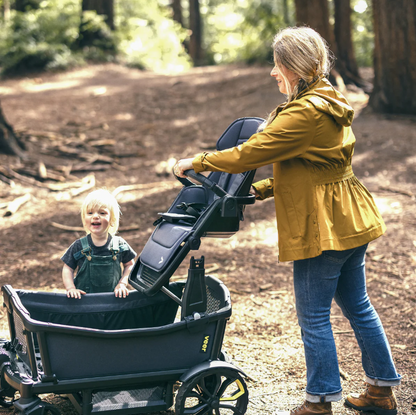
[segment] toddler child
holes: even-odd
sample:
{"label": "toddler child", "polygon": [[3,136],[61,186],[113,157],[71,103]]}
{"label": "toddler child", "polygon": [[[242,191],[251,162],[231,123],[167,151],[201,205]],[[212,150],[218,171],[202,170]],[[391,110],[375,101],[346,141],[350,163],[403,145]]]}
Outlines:
{"label": "toddler child", "polygon": [[[84,201],[81,210],[81,217],[87,236],[77,240],[72,244],[61,258],[64,263],[62,274],[63,281],[68,297],[80,299],[83,294],[89,293],[114,292],[116,297],[126,297],[129,293],[127,287],[129,274],[133,266],[136,253],[123,238],[115,235],[119,227],[120,208],[116,199],[109,191],[102,189],[91,192]],[[74,278],[75,269],[79,270]]]}

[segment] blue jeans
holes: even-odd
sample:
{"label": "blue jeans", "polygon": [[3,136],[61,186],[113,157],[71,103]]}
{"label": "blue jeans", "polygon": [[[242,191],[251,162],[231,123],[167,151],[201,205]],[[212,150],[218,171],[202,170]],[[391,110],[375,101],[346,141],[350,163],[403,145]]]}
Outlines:
{"label": "blue jeans", "polygon": [[311,402],[326,402],[341,400],[341,383],[335,344],[330,321],[330,312],[333,298],[351,324],[362,354],[362,364],[369,384],[381,386],[394,386],[400,383],[401,376],[396,372],[387,338],[377,313],[371,303],[367,294],[365,278],[365,255],[367,244],[360,247],[343,251],[325,251],[318,257],[294,261],[294,282],[297,314],[304,345],[307,373],[306,399]]}

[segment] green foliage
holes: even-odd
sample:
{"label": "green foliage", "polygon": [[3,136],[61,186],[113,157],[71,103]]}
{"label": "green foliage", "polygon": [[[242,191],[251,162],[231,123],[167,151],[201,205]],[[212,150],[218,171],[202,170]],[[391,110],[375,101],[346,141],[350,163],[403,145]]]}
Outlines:
{"label": "green foliage", "polygon": [[38,10],[29,10],[24,13],[13,11],[9,22],[0,21],[0,62],[2,73],[6,75],[17,75],[33,71],[53,69],[62,69],[81,64],[86,60],[99,61],[108,61],[116,58],[132,66],[163,72],[189,68],[191,64],[182,44],[188,32],[170,18],[169,9],[155,2],[145,0],[125,1],[115,0],[115,21],[117,30],[113,32],[105,24],[103,16],[99,16],[93,11],[83,12],[81,18],[81,0],[46,0],[41,2]]}
{"label": "green foliage", "polygon": [[22,12],[12,12],[10,21],[0,23],[0,58],[2,73],[8,75],[16,75],[28,72],[49,69],[67,68],[80,62],[80,58],[71,52],[71,48],[78,35],[79,17],[77,0],[54,0],[40,3],[39,9]]}
{"label": "green foliage", "polygon": [[[244,62],[248,63],[259,62],[268,62],[272,59],[271,54],[271,47],[272,39],[279,29],[285,26],[283,8],[283,1],[271,0],[240,0],[227,2],[215,0],[208,0],[205,30],[207,56],[214,63]],[[294,12],[293,2],[289,2],[291,6],[292,16]],[[294,16],[291,17],[294,25]]]}
{"label": "green foliage", "polygon": [[84,11],[82,14],[79,29],[79,33],[76,41],[72,48],[81,50],[85,59],[98,62],[101,61],[109,61],[113,60],[117,54],[117,50],[116,37],[105,22],[105,16],[99,15],[94,11]]}
{"label": "green foliage", "polygon": [[[137,68],[167,73],[188,69],[192,64],[184,46],[189,40],[189,31],[173,21],[170,0],[114,0],[115,10],[115,31],[110,31],[103,18],[92,11],[81,13],[81,0],[34,0],[38,7],[27,9],[25,13],[12,11],[10,21],[0,20],[0,68],[4,74],[12,75],[51,69],[63,69],[90,61],[108,61],[115,60]],[[272,62],[271,45],[273,37],[280,28],[295,24],[295,0],[200,0],[205,64]],[[371,0],[352,0],[353,39],[358,66],[371,66],[373,45]],[[189,19],[188,0],[182,0],[185,27]],[[289,7],[288,16],[284,17],[284,3]]]}
{"label": "green foliage", "polygon": [[158,2],[143,0],[136,0],[127,2],[119,1],[115,12],[119,53],[119,58],[128,65],[142,69],[148,69],[157,72],[169,73],[188,69],[191,65],[191,61],[184,48],[183,44],[188,32],[171,19],[171,12],[169,8]]}

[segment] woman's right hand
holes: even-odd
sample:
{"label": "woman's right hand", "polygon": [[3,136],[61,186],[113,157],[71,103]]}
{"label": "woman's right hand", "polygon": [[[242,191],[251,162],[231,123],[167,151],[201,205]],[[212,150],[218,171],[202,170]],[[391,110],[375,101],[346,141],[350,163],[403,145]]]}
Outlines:
{"label": "woman's right hand", "polygon": [[74,287],[66,290],[66,294],[68,298],[74,298],[81,299],[81,296],[86,294],[86,292],[82,290],[78,289]]}
{"label": "woman's right hand", "polygon": [[189,159],[182,159],[178,161],[175,165],[173,169],[174,174],[179,177],[184,178],[188,177],[184,174],[184,171],[188,170],[193,169],[192,158],[187,158]]}

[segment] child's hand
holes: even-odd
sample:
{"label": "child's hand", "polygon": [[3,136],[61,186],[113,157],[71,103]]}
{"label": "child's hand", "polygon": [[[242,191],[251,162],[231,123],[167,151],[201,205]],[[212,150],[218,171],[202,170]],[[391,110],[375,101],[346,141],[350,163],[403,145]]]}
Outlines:
{"label": "child's hand", "polygon": [[72,288],[68,290],[67,291],[66,293],[68,298],[74,298],[81,299],[81,295],[85,295],[87,293],[84,291],[79,289],[73,288]]}
{"label": "child's hand", "polygon": [[125,283],[119,283],[116,287],[114,291],[116,297],[123,298],[127,297],[129,295],[129,291]]}

